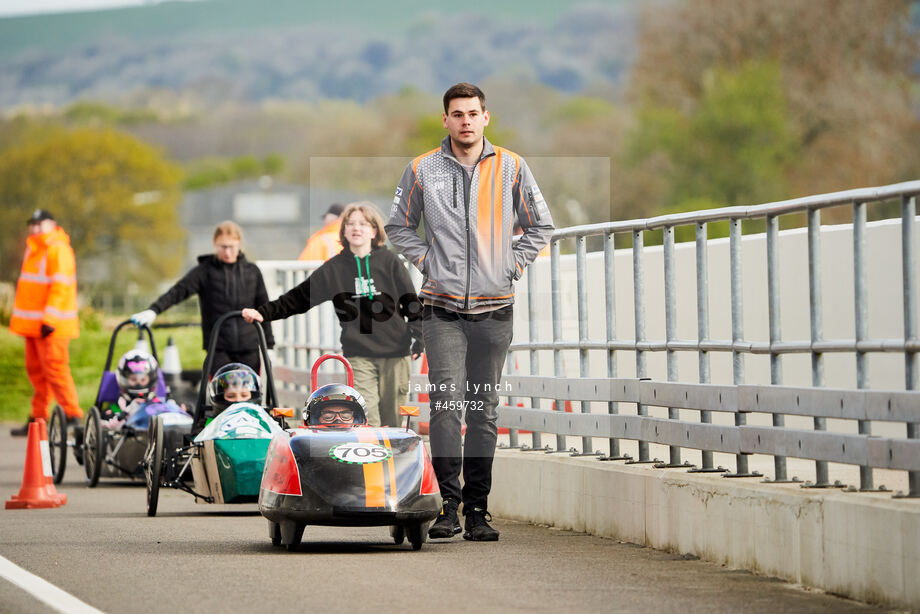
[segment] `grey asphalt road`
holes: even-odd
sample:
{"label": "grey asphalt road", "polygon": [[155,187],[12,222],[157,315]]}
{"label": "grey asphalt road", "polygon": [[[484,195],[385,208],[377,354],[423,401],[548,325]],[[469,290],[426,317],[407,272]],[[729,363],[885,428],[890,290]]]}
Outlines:
{"label": "grey asphalt road", "polygon": [[[254,505],[220,506],[193,503],[193,497],[177,491],[161,491],[158,516],[149,519],[145,513],[145,488],[139,483],[103,480],[95,490],[84,486],[83,471],[70,457],[61,491],[69,496],[66,506],[45,510],[0,510],[0,555],[103,612],[374,612],[423,609],[439,612],[706,612],[855,612],[882,611],[867,605],[791,586],[781,581],[612,540],[496,518],[501,540],[495,543],[470,543],[459,538],[429,542],[418,552],[391,543],[386,528],[308,527],[300,551],[292,553],[270,546],[266,523]],[[20,489],[26,441],[9,437],[9,425],[0,425],[0,497],[4,502]],[[0,577],[0,612],[10,614],[52,611],[17,586]]]}

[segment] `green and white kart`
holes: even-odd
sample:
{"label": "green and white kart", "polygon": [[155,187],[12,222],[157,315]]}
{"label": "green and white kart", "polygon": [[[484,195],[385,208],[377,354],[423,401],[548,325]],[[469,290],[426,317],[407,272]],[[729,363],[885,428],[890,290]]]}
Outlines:
{"label": "green and white kart", "polygon": [[[282,431],[282,425],[260,406],[253,403],[235,403],[216,416],[207,396],[208,378],[202,377],[191,430],[178,442],[167,439],[169,416],[158,415],[151,420],[145,457],[143,462],[147,488],[147,516],[156,516],[160,489],[165,487],[184,491],[195,497],[196,502],[226,504],[257,502],[268,446],[273,436]],[[266,393],[263,398],[269,407],[274,407],[277,401],[264,332],[260,324],[252,323],[258,330],[260,350],[265,367]],[[232,311],[220,317],[213,327],[203,374],[210,373],[219,330],[225,321],[233,317],[241,317],[241,311]]]}

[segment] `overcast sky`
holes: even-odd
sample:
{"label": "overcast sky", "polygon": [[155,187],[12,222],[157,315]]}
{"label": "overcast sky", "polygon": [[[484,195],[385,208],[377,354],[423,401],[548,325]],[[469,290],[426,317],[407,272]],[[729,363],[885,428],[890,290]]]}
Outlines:
{"label": "overcast sky", "polygon": [[159,0],[0,0],[0,17],[44,13],[54,13],[92,10],[117,7],[136,6],[147,4],[155,4]]}

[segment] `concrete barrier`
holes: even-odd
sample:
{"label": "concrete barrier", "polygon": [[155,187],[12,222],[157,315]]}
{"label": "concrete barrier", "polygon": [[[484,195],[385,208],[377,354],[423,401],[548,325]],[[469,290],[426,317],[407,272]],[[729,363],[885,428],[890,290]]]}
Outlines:
{"label": "concrete barrier", "polygon": [[837,489],[823,490],[803,489],[797,484],[762,484],[759,479],[728,479],[715,474],[690,474],[681,469],[652,469],[647,466],[514,450],[497,450],[489,508],[497,516],[585,532],[682,554],[689,554],[730,567],[744,569],[859,600],[920,611],[920,499],[892,499],[890,493],[848,493]]}

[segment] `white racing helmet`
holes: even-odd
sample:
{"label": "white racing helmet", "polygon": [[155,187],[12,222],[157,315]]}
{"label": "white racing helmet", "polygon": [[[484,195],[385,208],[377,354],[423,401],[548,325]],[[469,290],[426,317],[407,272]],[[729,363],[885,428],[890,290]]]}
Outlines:
{"label": "white racing helmet", "polygon": [[257,404],[261,404],[261,388],[258,376],[252,368],[242,363],[230,363],[217,370],[208,385],[209,404],[219,413],[237,401],[229,401],[225,399],[225,394],[228,390],[235,389],[250,390],[251,396],[246,402]]}
{"label": "white racing helmet", "polygon": [[[153,396],[156,390],[158,373],[158,363],[152,355],[145,351],[132,349],[121,356],[118,362],[116,370],[116,379],[121,392],[128,395],[131,399],[147,399]],[[139,375],[147,375],[147,383],[138,383]]]}

